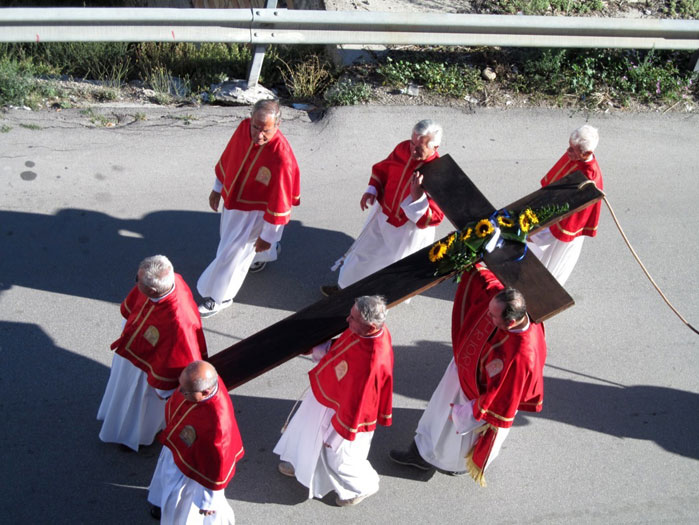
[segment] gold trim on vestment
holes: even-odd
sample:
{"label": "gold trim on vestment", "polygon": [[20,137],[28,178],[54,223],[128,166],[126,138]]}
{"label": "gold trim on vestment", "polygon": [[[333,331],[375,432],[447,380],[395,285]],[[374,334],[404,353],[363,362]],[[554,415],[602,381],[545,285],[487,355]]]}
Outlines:
{"label": "gold trim on vestment", "polygon": [[[321,366],[315,374],[315,378],[332,362],[346,352],[350,348],[360,342],[359,338],[349,343],[334,356]],[[359,428],[376,424],[376,420],[366,423],[361,423],[358,428],[353,428],[347,425],[340,419],[339,415],[336,410],[337,421],[340,425],[351,433],[357,433]],[[325,399],[332,403],[339,409],[340,403],[334,399],[328,396],[322,386],[321,382],[317,381],[316,383],[322,394]]]}
{"label": "gold trim on vestment", "polygon": [[569,158],[561,167],[559,170],[550,177],[547,176],[545,179],[546,185],[550,184],[571,173],[571,171],[565,172],[567,168],[570,168],[573,163]]}
{"label": "gold trim on vestment", "polygon": [[227,179],[226,173],[223,167],[221,160],[219,160],[219,167],[223,175],[223,181],[224,185],[223,189],[225,193],[224,197],[228,197],[231,191],[234,184],[241,172],[249,154],[252,149],[253,143],[251,141],[247,151],[243,158],[240,164],[238,170],[236,174],[233,178],[229,187],[225,187],[226,177]]}
{"label": "gold trim on vestment", "polygon": [[558,223],[553,226],[555,226],[563,233],[570,236],[575,236],[579,234],[581,232],[586,231],[593,232],[597,230],[597,226],[593,227],[590,227],[586,226],[577,230],[578,231],[572,232],[571,232],[565,229],[560,226],[560,223]]}
{"label": "gold trim on vestment", "polygon": [[[173,427],[166,439],[172,446],[174,450],[177,454],[181,462],[189,469],[198,475],[203,479],[215,485],[224,485],[235,467],[239,456],[243,453],[244,447],[241,446],[241,449],[235,454],[233,462],[228,472],[225,476],[223,481],[219,481],[213,480],[203,474],[197,469],[193,467],[188,463],[185,460],[173,441],[170,438],[179,425],[183,422],[184,418],[194,409],[197,408],[197,404],[193,402],[192,407],[190,407]],[[184,403],[184,402],[179,406],[175,412],[175,414]]]}
{"label": "gold trim on vestment", "polygon": [[290,215],[291,211],[292,210],[289,210],[285,212],[274,212],[267,208],[265,212],[273,216],[285,216]]}
{"label": "gold trim on vestment", "polygon": [[246,186],[247,181],[258,159],[266,144],[259,147],[259,149],[251,163],[240,186],[240,189],[237,198],[236,202],[255,205],[256,204],[267,204],[267,201],[251,201],[243,200],[242,197],[243,192]]}
{"label": "gold trim on vestment", "polygon": [[136,320],[140,317],[146,305],[151,304],[151,308],[145,316],[142,321],[125,346],[124,351],[130,355],[145,366],[153,377],[161,381],[172,382],[177,381],[178,377],[164,377],[155,373],[150,363],[135,353],[130,347],[134,340],[141,330],[148,318],[154,310],[157,305],[148,299],[143,304],[141,309],[135,319]]}

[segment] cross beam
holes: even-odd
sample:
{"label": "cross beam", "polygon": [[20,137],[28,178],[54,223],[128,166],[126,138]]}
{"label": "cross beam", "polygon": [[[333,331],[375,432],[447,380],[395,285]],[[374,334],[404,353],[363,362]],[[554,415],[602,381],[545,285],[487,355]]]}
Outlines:
{"label": "cross beam", "polygon": [[[332,296],[321,300],[212,356],[209,360],[217,369],[228,389],[233,389],[342,332],[347,328],[346,318],[357,296],[383,294],[389,308],[436,285],[452,275],[434,276],[435,268],[428,258],[429,246],[359,281]],[[527,207],[535,207],[554,202],[567,202],[570,209],[565,213],[551,218],[538,228],[546,227],[602,198],[602,193],[591,184],[579,189],[579,184],[587,180],[582,173],[574,173],[553,184],[537,191],[507,206],[509,210],[518,211]],[[438,193],[429,181],[439,173],[449,172],[448,179],[457,180],[456,187],[447,193],[464,196],[462,202],[469,210],[466,214],[449,217],[457,226],[490,215],[494,209],[485,199],[448,155],[439,159],[443,164],[426,171],[436,160],[422,167],[421,171],[426,172],[425,185],[431,193]],[[526,271],[508,261],[506,256],[504,261],[492,260],[486,262],[501,268],[503,275],[496,274],[505,284],[516,283],[523,284],[527,278]],[[562,309],[559,304],[556,311],[547,310],[529,315],[538,322]],[[469,204],[476,194],[482,199],[473,206]],[[441,207],[441,197],[433,195]],[[539,263],[534,256],[524,258]],[[465,184],[468,191],[462,191]]]}

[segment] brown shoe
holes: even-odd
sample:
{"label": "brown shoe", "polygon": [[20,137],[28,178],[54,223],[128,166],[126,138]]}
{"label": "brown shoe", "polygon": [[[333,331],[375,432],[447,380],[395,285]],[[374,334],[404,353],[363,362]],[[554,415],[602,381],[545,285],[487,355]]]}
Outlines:
{"label": "brown shoe", "polygon": [[342,289],[335,285],[322,285],[320,288],[321,293],[326,297],[329,297],[338,293]]}
{"label": "brown shoe", "polygon": [[286,476],[291,477],[295,477],[295,468],[290,462],[282,461],[278,464],[278,469],[280,473]]}

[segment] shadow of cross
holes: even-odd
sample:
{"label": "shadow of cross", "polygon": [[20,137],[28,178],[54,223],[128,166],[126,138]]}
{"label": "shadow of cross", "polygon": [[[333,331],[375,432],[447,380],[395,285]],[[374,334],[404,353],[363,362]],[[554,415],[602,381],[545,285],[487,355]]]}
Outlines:
{"label": "shadow of cross", "polygon": [[[435,266],[428,258],[430,247],[428,246],[343,289],[339,293],[321,300],[239,342],[213,355],[210,359],[229,390],[238,386],[337,335],[348,327],[346,319],[356,297],[367,295],[383,295],[390,308],[434,286],[453,274],[435,276]],[[517,288],[524,294],[530,315],[535,322],[540,322],[573,304],[573,300],[533,255],[528,251],[521,259],[522,244],[507,242],[483,258],[486,264],[505,285]],[[424,174],[423,186],[457,228],[462,228],[469,223],[489,216],[496,211],[448,154],[423,166],[420,171]],[[579,210],[601,199],[603,195],[593,184],[579,186],[588,180],[581,172],[575,172],[507,206],[506,209],[517,214],[524,209],[554,204],[568,204],[567,212],[559,211],[544,222],[537,225],[537,229],[546,227]]]}

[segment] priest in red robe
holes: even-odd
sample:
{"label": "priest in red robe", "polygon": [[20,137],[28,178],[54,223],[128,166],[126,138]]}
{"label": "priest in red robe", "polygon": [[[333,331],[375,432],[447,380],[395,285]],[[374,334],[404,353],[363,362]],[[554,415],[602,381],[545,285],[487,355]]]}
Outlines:
{"label": "priest in red robe", "polygon": [[148,500],[152,505],[151,514],[163,523],[187,525],[202,523],[221,525],[234,525],[235,520],[233,512],[225,497],[225,489],[234,475],[237,463],[243,458],[244,451],[231,400],[224,384],[211,364],[203,361],[195,361],[187,366],[179,376],[179,388],[169,399],[165,411],[167,424],[160,436],[163,447],[149,489]]}
{"label": "priest in red robe", "polygon": [[452,317],[452,339],[454,356],[419,422],[414,441],[408,451],[390,451],[392,461],[426,470],[437,468],[449,474],[469,473],[480,485],[485,485],[484,470],[498,454],[519,410],[539,412],[542,408],[543,394],[543,370],[546,354],[543,325],[531,322],[527,314],[524,298],[517,290],[504,287],[483,264],[463,274],[455,299]]}
{"label": "priest in red robe", "polygon": [[293,477],[308,488],[308,498],[320,498],[335,490],[337,506],[351,506],[376,493],[379,488],[379,477],[367,458],[376,425],[390,426],[392,422],[393,354],[390,334],[385,326],[386,305],[382,297],[376,296],[364,296],[357,299],[347,319],[349,326],[338,339],[313,348],[313,357],[317,364],[309,373],[311,391],[307,393],[298,411],[291,420],[274,450],[280,457],[279,469],[282,474]]}
{"label": "priest in red robe", "polygon": [[401,259],[434,242],[435,228],[443,219],[443,213],[438,206],[421,188],[422,178],[418,170],[425,164],[439,157],[437,152],[442,136],[442,126],[431,120],[422,120],[414,126],[410,140],[400,142],[386,159],[374,165],[368,186],[360,201],[361,210],[371,209],[363,230],[345,255],[335,263],[334,269],[340,268],[337,285],[323,285],[320,292],[328,296]]}
{"label": "priest in red robe", "polygon": [[[595,237],[597,230],[601,209],[601,202],[597,202],[577,212],[555,224],[531,236],[529,245],[533,252],[562,286],[567,281],[580,255],[584,236]],[[594,154],[599,140],[598,130],[590,125],[584,125],[573,132],[570,137],[568,149],[541,181],[542,188],[575,171],[580,171],[601,190],[603,190],[602,174]]]}
{"label": "priest in red robe", "polygon": [[281,110],[277,100],[262,100],[254,105],[251,117],[242,121],[234,133],[215,168],[216,177],[213,189],[209,196],[209,205],[213,211],[218,211],[221,201],[223,205],[220,228],[220,240],[215,257],[197,281],[197,289],[204,300],[198,307],[202,318],[214,315],[231,304],[242,284],[248,271],[259,271],[267,262],[276,260],[283,228],[290,220],[291,208],[300,204],[300,182],[299,169],[290,144],[279,129]]}
{"label": "priest in red robe", "polygon": [[190,289],[180,275],[175,273],[171,263],[165,256],[157,255],[144,259],[139,265],[136,284],[121,305],[121,313],[125,320],[121,336],[110,346],[115,353],[108,383],[97,416],[103,423],[99,436],[102,441],[119,443],[138,452],[139,445],[150,445],[158,431],[164,427],[164,412],[165,400],[177,387],[179,374],[190,362],[207,357],[207,350],[200,317]]}

